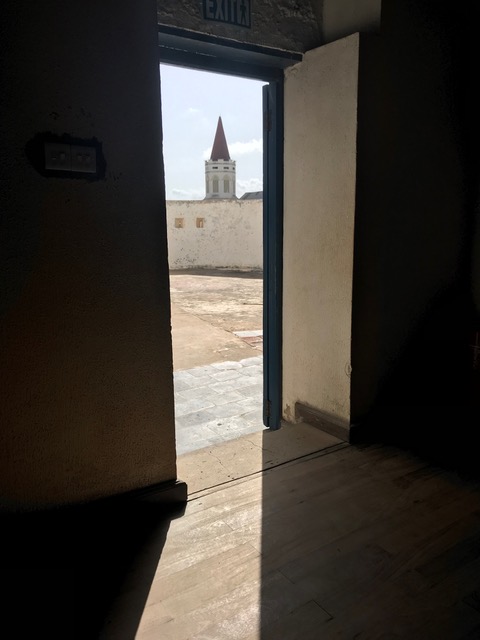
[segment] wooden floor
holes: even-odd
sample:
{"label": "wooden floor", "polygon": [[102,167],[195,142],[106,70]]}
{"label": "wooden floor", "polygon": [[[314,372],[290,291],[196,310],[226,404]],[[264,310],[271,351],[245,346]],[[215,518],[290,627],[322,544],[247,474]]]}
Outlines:
{"label": "wooden floor", "polygon": [[1,519],[0,561],[2,572],[2,637],[95,640],[394,640],[471,640],[480,638],[480,480],[430,463],[392,446],[356,446],[343,443],[195,495],[183,509],[166,513],[155,504],[139,502],[87,506],[66,511]]}
{"label": "wooden floor", "polygon": [[[99,552],[92,557],[97,571],[91,574],[90,597],[106,592],[97,586],[103,572],[117,561],[121,566],[111,598],[106,600],[95,625],[80,637],[109,640],[306,640],[353,639],[463,640],[480,638],[480,482],[432,465],[420,458],[393,447],[372,445],[361,447],[346,444],[229,484],[188,502],[184,512],[160,519],[152,510],[133,514],[142,533],[135,541],[126,535],[132,524],[122,530],[120,515],[107,521],[117,539],[108,557]],[[93,606],[86,596],[84,614]]]}

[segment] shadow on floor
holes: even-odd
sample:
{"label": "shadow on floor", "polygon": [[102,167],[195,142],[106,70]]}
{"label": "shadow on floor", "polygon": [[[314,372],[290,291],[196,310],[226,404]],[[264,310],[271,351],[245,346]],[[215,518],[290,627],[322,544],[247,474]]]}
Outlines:
{"label": "shadow on floor", "polygon": [[[15,628],[14,638],[39,637],[86,640],[105,638],[134,639],[147,596],[161,555],[171,520],[183,514],[184,508],[163,510],[159,505],[141,502],[119,503],[110,505],[99,504],[32,514],[2,516],[0,523],[3,536],[2,562],[4,586],[8,587],[3,603],[4,618],[2,622],[5,628]],[[7,624],[9,616],[14,627]]]}

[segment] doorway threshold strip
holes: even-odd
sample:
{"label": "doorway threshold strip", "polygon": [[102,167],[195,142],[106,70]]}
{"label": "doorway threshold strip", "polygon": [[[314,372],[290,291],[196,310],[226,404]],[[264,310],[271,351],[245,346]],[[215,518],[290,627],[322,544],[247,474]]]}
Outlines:
{"label": "doorway threshold strip", "polygon": [[262,477],[269,473],[281,467],[289,466],[313,459],[318,458],[352,446],[348,443],[343,442],[335,444],[282,461],[267,466],[263,466],[257,470],[252,472],[247,472],[236,477],[189,492],[187,501],[190,502],[224,489],[226,485],[230,486],[243,483],[255,477]]}

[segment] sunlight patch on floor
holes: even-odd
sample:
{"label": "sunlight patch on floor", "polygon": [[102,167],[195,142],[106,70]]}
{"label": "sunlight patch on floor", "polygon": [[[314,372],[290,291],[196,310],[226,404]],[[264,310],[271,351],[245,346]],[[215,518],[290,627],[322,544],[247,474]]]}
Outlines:
{"label": "sunlight patch on floor", "polygon": [[293,425],[286,424],[276,431],[265,429],[214,446],[201,449],[177,457],[177,476],[187,483],[190,498],[202,491],[242,478],[247,477],[286,462],[344,443],[340,440],[308,424],[301,423]]}

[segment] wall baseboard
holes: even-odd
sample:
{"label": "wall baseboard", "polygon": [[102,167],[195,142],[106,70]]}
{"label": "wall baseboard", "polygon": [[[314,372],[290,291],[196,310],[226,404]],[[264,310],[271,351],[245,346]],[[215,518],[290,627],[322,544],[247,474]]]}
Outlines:
{"label": "wall baseboard", "polygon": [[320,429],[325,432],[346,442],[351,442],[351,424],[337,420],[331,416],[298,401],[295,405],[295,413],[296,417],[316,428]]}

